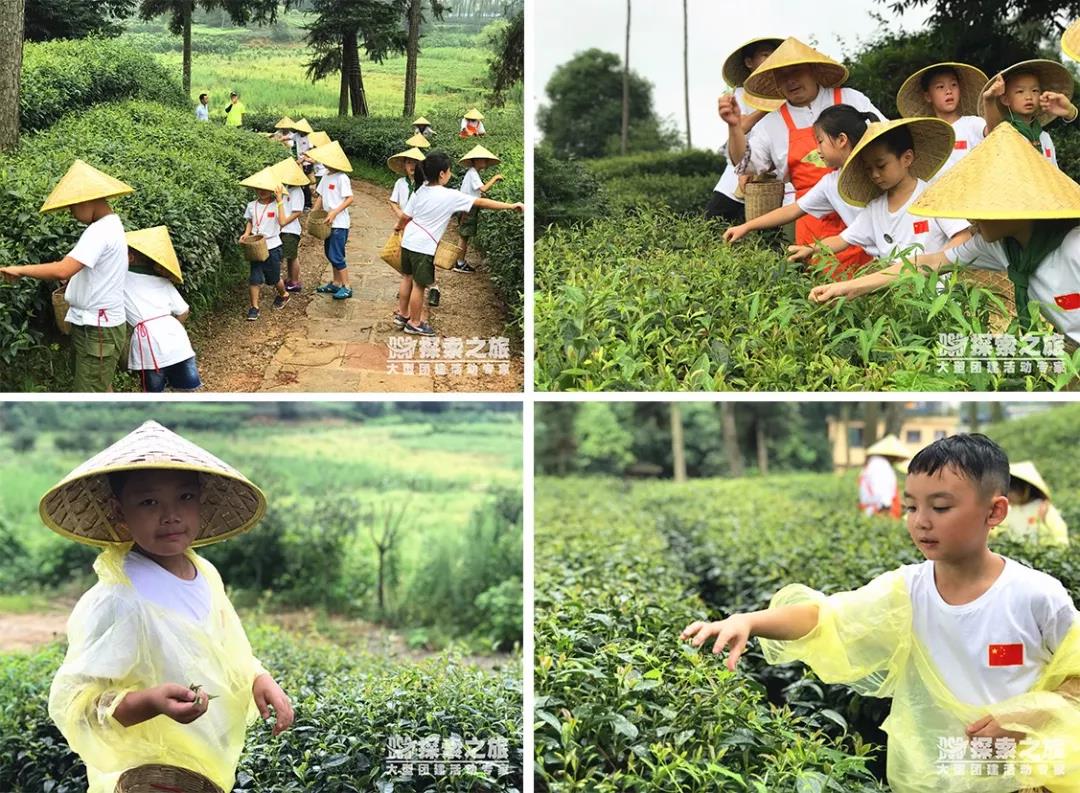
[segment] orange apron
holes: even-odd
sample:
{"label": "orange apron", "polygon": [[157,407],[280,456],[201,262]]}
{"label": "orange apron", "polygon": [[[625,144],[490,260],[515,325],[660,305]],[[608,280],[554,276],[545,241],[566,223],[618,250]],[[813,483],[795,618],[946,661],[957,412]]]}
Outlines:
{"label": "orange apron", "polygon": [[[786,103],[779,109],[788,129],[788,154],[787,165],[790,181],[796,192],[796,199],[801,198],[831,170],[823,161],[818,151],[813,126],[797,129]],[[835,211],[820,219],[806,214],[796,222],[795,244],[809,245],[820,239],[840,234],[847,227]],[[850,246],[836,256],[840,264],[834,271],[826,271],[828,275],[837,281],[850,277],[854,270],[872,260],[861,247]],[[834,104],[842,104],[842,89],[837,87],[833,89]]]}

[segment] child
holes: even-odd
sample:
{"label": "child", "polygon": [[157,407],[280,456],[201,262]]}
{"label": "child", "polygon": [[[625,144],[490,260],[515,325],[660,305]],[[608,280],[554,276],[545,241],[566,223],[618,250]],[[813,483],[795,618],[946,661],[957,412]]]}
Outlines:
{"label": "child", "polygon": [[134,327],[128,362],[129,370],[140,373],[144,392],[164,392],[166,384],[174,390],[192,391],[201,387],[194,352],[183,325],[189,315],[189,307],[174,285],[182,282],[181,269],[167,227],[160,226],[127,233],[129,265],[125,286],[125,308],[127,322]]}
{"label": "child", "polygon": [[[425,156],[418,148],[413,148],[390,157],[387,162],[390,169],[395,172],[402,175],[395,183],[389,199],[391,209],[399,221],[404,215],[403,208],[411,197],[413,192],[416,164],[424,160]],[[433,307],[438,306],[440,302],[440,290],[434,282],[427,289],[428,304]]]}
{"label": "child", "polygon": [[306,152],[308,158],[327,167],[328,173],[319,180],[313,210],[320,210],[325,206],[327,221],[331,227],[331,235],[324,243],[324,252],[332,267],[332,281],[316,288],[316,292],[327,294],[338,300],[351,298],[353,293],[349,285],[345,251],[351,225],[349,209],[353,202],[353,193],[349,175],[353,167],[337,141]]}
{"label": "child", "polygon": [[128,263],[128,253],[122,221],[112,210],[108,200],[134,192],[133,188],[77,159],[55,187],[40,209],[42,214],[66,207],[78,222],[87,226],[73,250],[59,262],[3,267],[0,272],[9,281],[26,276],[49,280],[68,280],[64,296],[69,306],[65,319],[70,324],[74,359],[73,392],[110,392],[118,361],[127,347],[127,328],[124,311],[124,284]]}
{"label": "child", "polygon": [[[500,162],[499,158],[482,146],[477,145],[458,161],[467,167],[459,191],[474,198],[480,198],[490,190],[493,186],[504,178],[501,174],[497,174],[484,183],[478,172]],[[478,210],[475,206],[469,212],[458,215],[459,233],[462,239],[462,247],[460,256],[453,269],[454,272],[465,273],[473,273],[476,269],[465,261],[469,245],[469,240],[476,235],[478,224]]]}
{"label": "child", "polygon": [[259,304],[260,287],[265,284],[274,286],[277,293],[273,303],[273,309],[282,309],[290,299],[281,276],[281,264],[282,246],[280,221],[285,214],[281,183],[269,167],[239,183],[255,189],[256,200],[249,202],[245,211],[246,227],[239,240],[241,244],[251,235],[263,235],[268,249],[268,258],[260,262],[250,262],[249,293],[251,303],[247,315],[247,321],[257,321],[260,315]]}
{"label": "child", "polygon": [[292,125],[293,134],[292,138],[295,156],[299,158],[308,152],[312,147],[308,137],[314,131],[309,122],[305,118],[295,122]]}
{"label": "child", "polygon": [[428,308],[424,301],[424,289],[434,281],[434,257],[439,241],[445,232],[451,218],[456,212],[466,212],[475,207],[487,209],[524,211],[524,203],[509,204],[482,198],[475,198],[445,187],[451,176],[450,158],[442,152],[433,152],[415,166],[415,189],[395,227],[402,232],[402,273],[398,308],[393,317],[395,325],[414,335],[434,336],[435,332],[428,322]]}
{"label": "child", "polygon": [[90,793],[112,793],[123,770],[154,763],[183,767],[207,777],[224,790],[232,790],[247,725],[275,710],[274,736],[291,726],[294,716],[289,698],[255,657],[215,567],[191,549],[249,531],[265,513],[265,495],[234,468],[151,420],[74,470],[42,497],[39,509],[44,524],[66,538],[103,549],[93,565],[99,582],[82,596],[68,620],[68,649],[50,689],[49,714],[74,751],[86,763]]}
{"label": "child", "polygon": [[1031,460],[1010,465],[1009,510],[1005,520],[989,535],[993,538],[1000,536],[1047,545],[1069,545],[1068,529],[1061,515],[1050,501],[1050,490]]}
{"label": "child", "polygon": [[[1038,301],[1046,319],[1066,336],[1066,346],[1080,343],[1080,232],[1080,187],[1037,152],[1011,125],[1003,124],[910,207],[912,215],[945,218],[972,218],[978,232],[965,244],[939,252],[918,255],[913,264],[935,271],[949,263],[1007,272],[1014,284],[1018,317],[1026,329],[1029,319],[1028,298]],[[884,269],[846,282],[815,287],[809,295],[811,302],[826,302],[842,297],[853,298],[890,285],[903,268],[899,262]]]}
{"label": "child", "polygon": [[[1042,785],[1062,791],[1080,774],[1075,738],[1080,725],[1080,705],[1072,688],[1080,671],[1080,618],[1069,594],[1057,579],[989,551],[986,537],[1008,512],[1009,463],[1002,449],[986,436],[961,434],[940,439],[916,454],[909,464],[904,496],[908,533],[926,561],[885,572],[857,591],[825,595],[795,583],[776,592],[768,610],[731,616],[720,622],[693,622],[681,634],[698,647],[715,635],[714,654],[731,645],[727,668],[733,671],[751,636],[759,636],[766,661],[771,664],[802,660],[826,683],[845,683],[862,695],[893,698],[888,720],[887,775],[891,789],[900,793],[943,791],[997,793]],[[1024,740],[1011,773],[976,770],[978,780],[966,776],[972,755],[989,745],[982,757],[991,762],[996,739]],[[1024,763],[1023,753],[1033,745],[1069,747],[1059,765]],[[967,761],[960,779],[955,766],[943,765],[952,753]],[[963,751],[944,753],[945,748],[958,745]]]}
{"label": "child", "polygon": [[[841,104],[825,108],[814,123],[814,133],[820,155],[831,170],[808,191],[794,203],[728,229],[724,235],[724,240],[730,243],[738,240],[751,231],[782,226],[795,221],[807,214],[819,219],[835,214],[841,219],[845,228],[850,227],[860,213],[862,208],[850,204],[841,197],[838,190],[839,170],[848,160],[867,130],[867,124],[880,120],[875,114],[859,111],[849,105]],[[833,274],[838,277],[847,271],[870,261],[871,257],[865,253]]]}
{"label": "child", "polygon": [[413,125],[414,134],[418,134],[423,136],[427,139],[433,137],[435,133],[430,122],[425,117],[421,116],[414,120]]}
{"label": "child", "polygon": [[[841,171],[837,186],[841,197],[850,204],[866,207],[849,227],[836,236],[823,239],[820,243],[833,252],[843,251],[850,245],[860,246],[875,256],[886,256],[891,259],[907,246],[918,245],[924,250],[934,251],[956,246],[970,238],[968,221],[914,218],[908,211],[911,205],[928,187],[927,182],[943,164],[953,149],[955,139],[951,125],[939,119],[919,118],[871,124]],[[815,252],[813,245],[789,246],[789,261],[804,260]]]}
{"label": "child", "polygon": [[981,70],[966,64],[949,62],[931,65],[914,73],[902,85],[897,95],[897,106],[902,118],[937,117],[951,124],[956,138],[953,151],[934,179],[939,178],[985,138],[986,122],[978,113],[980,93],[987,82],[987,76]]}
{"label": "child", "polygon": [[465,114],[462,119],[459,137],[464,138],[476,136],[484,136],[486,133],[483,123],[483,116],[478,109],[474,107]]}
{"label": "child", "polygon": [[[1014,65],[996,75],[986,86],[982,95],[982,114],[986,121],[988,133],[1005,119],[1018,130],[1037,151],[1041,152],[1053,165],[1057,167],[1056,149],[1049,135],[1043,128],[1057,118],[1071,122],[1076,119],[1078,110],[1070,101],[1073,90],[1073,78],[1061,64],[1046,60],[1029,60]],[[1008,113],[1008,118],[1003,118],[1003,109]]]}
{"label": "child", "polygon": [[302,292],[298,255],[299,244],[302,233],[300,219],[303,214],[305,203],[304,187],[309,183],[309,179],[294,159],[288,158],[273,166],[276,178],[288,188],[287,196],[283,196],[283,215],[280,219],[282,247],[282,256],[286,265],[285,287],[287,292]]}
{"label": "child", "polygon": [[881,439],[866,449],[866,460],[858,478],[859,504],[859,511],[868,516],[877,515],[888,515],[895,518],[901,518],[901,502],[898,489],[896,473],[892,466],[894,462],[907,460],[911,455],[898,438],[890,434]]}
{"label": "child", "polygon": [[[328,173],[325,166],[309,159],[306,154],[298,157],[298,162],[301,166],[304,173],[309,176],[314,175],[314,183],[309,179],[308,183],[303,186],[303,191],[305,202],[305,209],[310,209],[312,205],[312,198],[311,189],[312,185],[317,185],[319,180]],[[317,131],[308,135],[308,141],[313,148],[331,143],[331,139],[325,131]]]}
{"label": "child", "polygon": [[414,148],[425,149],[430,148],[430,143],[424,135],[417,133],[405,141],[405,145]]}

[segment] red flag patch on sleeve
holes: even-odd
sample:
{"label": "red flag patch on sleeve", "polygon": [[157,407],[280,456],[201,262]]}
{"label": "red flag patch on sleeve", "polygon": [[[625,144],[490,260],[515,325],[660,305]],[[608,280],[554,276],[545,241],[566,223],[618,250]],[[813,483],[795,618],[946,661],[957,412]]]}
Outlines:
{"label": "red flag patch on sleeve", "polygon": [[988,646],[988,663],[990,667],[1022,666],[1024,662],[1024,646],[1021,642],[1011,644],[992,644]]}
{"label": "red flag patch on sleeve", "polygon": [[1048,158],[1052,158],[1052,153],[1051,149],[1047,148],[1046,150],[1045,148],[1045,156]]}
{"label": "red flag patch on sleeve", "polygon": [[913,230],[915,234],[929,233],[929,221],[925,220],[921,221],[917,221],[913,223]]}
{"label": "red flag patch on sleeve", "polygon": [[957,140],[954,145],[955,150],[968,150],[968,142],[965,140]]}
{"label": "red flag patch on sleeve", "polygon": [[1070,294],[1058,295],[1054,298],[1056,304],[1063,310],[1075,310],[1080,309],[1080,292],[1075,292]]}

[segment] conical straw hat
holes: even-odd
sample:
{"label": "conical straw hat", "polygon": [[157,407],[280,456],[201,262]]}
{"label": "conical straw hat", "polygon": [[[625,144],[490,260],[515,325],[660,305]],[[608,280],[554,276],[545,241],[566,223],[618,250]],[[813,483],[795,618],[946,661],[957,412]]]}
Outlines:
{"label": "conical straw hat", "polygon": [[[1014,64],[999,73],[1007,80],[1010,74],[1019,71],[1034,72],[1038,77],[1042,92],[1050,91],[1061,93],[1071,99],[1074,89],[1074,81],[1071,74],[1061,63],[1043,59],[1034,59]],[[1048,111],[1039,111],[1035,117],[1043,126],[1048,124],[1057,117]],[[981,95],[996,77],[996,75],[986,82],[981,91],[978,109],[978,115],[985,115],[984,110],[985,101]],[[999,103],[999,109],[1003,117],[1008,120],[1009,110]]]}
{"label": "conical straw hat", "polygon": [[291,128],[306,135],[311,133],[314,131],[309,122],[305,119],[294,122]]}
{"label": "conical straw hat", "polygon": [[744,87],[747,92],[763,98],[787,100],[774,79],[776,70],[795,65],[806,64],[810,65],[820,86],[828,88],[842,85],[848,79],[848,69],[839,63],[790,36],[745,80]]}
{"label": "conical straw hat", "polygon": [[1010,476],[1031,485],[1040,491],[1046,499],[1050,497],[1050,489],[1037,470],[1034,463],[1030,461],[1023,461],[1014,464],[1010,464]]}
{"label": "conical straw hat", "polygon": [[267,167],[241,181],[240,184],[247,187],[272,191],[272,192],[283,183],[272,168]]}
{"label": "conical straw hat", "polygon": [[1070,58],[1074,60],[1080,60],[1080,19],[1071,23],[1063,35],[1061,41],[1061,46],[1064,53]]}
{"label": "conical straw hat", "polygon": [[431,126],[431,122],[422,116],[414,120],[413,123],[414,126]]}
{"label": "conical straw hat", "polygon": [[299,186],[305,186],[309,184],[309,179],[297,162],[291,158],[287,158],[273,165],[271,169],[277,179],[284,185]]}
{"label": "conical straw hat", "polygon": [[474,107],[465,113],[463,117],[469,120],[476,120],[478,121],[483,120],[484,117],[477,108]]}
{"label": "conical straw hat", "polygon": [[489,164],[501,162],[499,158],[481,145],[477,145],[458,161],[464,163],[471,160],[480,159],[490,160]]}
{"label": "conical straw hat", "polygon": [[76,159],[54,188],[39,210],[42,214],[83,202],[99,199],[108,199],[135,192],[134,188],[91,166],[80,159]]}
{"label": "conical straw hat", "polygon": [[1080,186],[1048,161],[1010,123],[1000,123],[989,136],[927,189],[909,208],[910,214],[927,217],[942,217],[977,220],[1040,219],[1080,218]]}
{"label": "conical straw hat", "polygon": [[129,532],[112,518],[108,506],[113,494],[107,475],[111,472],[150,469],[188,470],[199,473],[201,526],[193,546],[207,545],[246,531],[256,524],[266,512],[265,495],[242,474],[210,453],[153,421],[147,421],[143,425],[76,468],[44,495],[39,504],[39,515],[47,527],[68,538],[88,545],[101,546],[132,541]]}
{"label": "conical straw hat", "polygon": [[744,43],[731,53],[725,60],[722,67],[722,76],[726,84],[732,88],[743,86],[751,71],[746,67],[743,54],[746,49],[755,45],[768,44],[775,50],[783,43],[784,39],[779,37],[762,37],[752,39]]}
{"label": "conical straw hat", "polygon": [[317,147],[331,143],[331,139],[325,131],[315,131],[308,135],[308,140],[312,147]]}
{"label": "conical straw hat", "polygon": [[896,100],[898,109],[903,118],[923,117],[935,117],[935,112],[931,103],[925,99],[921,81],[923,75],[932,70],[940,68],[950,68],[956,72],[959,84],[959,99],[956,110],[962,115],[977,115],[982,91],[988,80],[986,74],[976,67],[956,62],[944,62],[931,65],[919,70],[905,80],[898,92]]}
{"label": "conical straw hat", "polygon": [[867,131],[853,150],[841,170],[838,182],[838,189],[842,198],[853,206],[864,206],[872,199],[882,194],[881,189],[873,184],[859,155],[871,144],[888,131],[901,127],[907,127],[911,133],[914,145],[914,159],[909,173],[919,179],[928,180],[945,164],[954,148],[955,132],[949,123],[937,118],[913,118],[867,124]]}
{"label": "conical straw hat", "polygon": [[430,144],[426,137],[418,132],[404,142],[405,144],[413,148],[429,148]]}
{"label": "conical straw hat", "polygon": [[311,149],[306,153],[307,157],[337,171],[352,172],[353,168],[338,141],[332,141],[331,143]]}
{"label": "conical straw hat", "polygon": [[162,267],[171,275],[174,282],[179,283],[183,282],[180,263],[173,246],[167,227],[163,225],[125,233],[128,246],[140,252]]}
{"label": "conical straw hat", "polygon": [[274,127],[276,129],[292,129],[295,123],[289,116],[285,116],[276,123]]}
{"label": "conical straw hat", "polygon": [[419,162],[425,159],[423,152],[416,148],[411,148],[407,150],[391,156],[387,161],[389,168],[394,172],[400,174],[405,174],[405,159],[411,159]]}
{"label": "conical straw hat", "polygon": [[787,100],[779,99],[772,99],[756,96],[745,90],[744,86],[743,102],[747,105],[756,110],[766,112],[772,112],[777,110],[785,104]]}
{"label": "conical straw hat", "polygon": [[911,451],[893,434],[889,434],[867,448],[865,453],[867,457],[874,456],[879,456],[898,459],[907,459],[912,456]]}

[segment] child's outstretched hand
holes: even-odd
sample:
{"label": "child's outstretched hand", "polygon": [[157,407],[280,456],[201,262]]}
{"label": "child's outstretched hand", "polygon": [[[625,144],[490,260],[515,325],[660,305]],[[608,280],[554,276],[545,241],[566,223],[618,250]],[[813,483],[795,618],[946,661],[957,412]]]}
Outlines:
{"label": "child's outstretched hand", "polygon": [[153,688],[153,702],[159,714],[167,716],[177,722],[183,724],[191,723],[207,712],[209,701],[209,695],[203,691],[194,691],[187,687],[173,683],[165,683]]}
{"label": "child's outstretched hand", "polygon": [[1005,82],[1002,74],[997,74],[987,87],[983,94],[984,99],[989,100],[1005,94]]}
{"label": "child's outstretched hand", "polygon": [[1075,115],[1076,109],[1067,97],[1062,93],[1050,91],[1043,91],[1039,98],[1039,102],[1041,109],[1054,115],[1063,118]]}
{"label": "child's outstretched hand", "polygon": [[732,243],[740,239],[749,233],[745,223],[739,225],[733,226],[726,230],[723,236],[724,241],[727,243]]}
{"label": "child's outstretched hand", "polygon": [[721,118],[728,125],[733,127],[738,126],[741,122],[741,109],[736,99],[733,94],[723,94],[718,101],[718,111]]}
{"label": "child's outstretched hand", "polygon": [[6,267],[0,267],[0,277],[9,282],[15,282],[19,280],[20,276],[14,272],[12,268]]}
{"label": "child's outstretched hand", "polygon": [[805,260],[814,254],[815,250],[812,246],[802,245],[789,245],[788,250],[789,255],[787,261],[796,262]]}
{"label": "child's outstretched hand", "polygon": [[512,205],[513,210],[520,212],[524,212],[525,208],[525,204],[522,202],[517,202]]}
{"label": "child's outstretched hand", "polygon": [[502,181],[505,177],[501,174],[497,174],[492,178],[491,182],[496,183]]}
{"label": "child's outstretched hand", "polygon": [[966,728],[967,738],[978,737],[1000,738],[1005,737],[1012,738],[1017,741],[1025,739],[1026,735],[1022,733],[1004,730],[996,721],[993,717],[988,715],[978,720],[970,725]]}
{"label": "child's outstretched hand", "polygon": [[751,635],[751,624],[747,615],[737,614],[724,620],[711,622],[696,621],[687,626],[681,633],[680,638],[691,642],[694,647],[701,647],[712,635],[717,637],[712,652],[717,655],[730,644],[730,650],[726,665],[729,670],[733,671],[746,646]]}
{"label": "child's outstretched hand", "polygon": [[843,297],[853,297],[850,287],[850,282],[838,282],[834,283],[824,284],[813,287],[809,295],[809,301],[817,303],[825,303],[833,301]]}
{"label": "child's outstretched hand", "polygon": [[293,724],[294,714],[289,698],[269,674],[262,674],[255,679],[252,689],[253,697],[263,719],[270,718],[269,707],[272,706],[276,715],[276,719],[272,732],[275,737]]}

